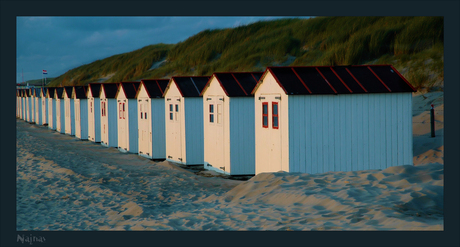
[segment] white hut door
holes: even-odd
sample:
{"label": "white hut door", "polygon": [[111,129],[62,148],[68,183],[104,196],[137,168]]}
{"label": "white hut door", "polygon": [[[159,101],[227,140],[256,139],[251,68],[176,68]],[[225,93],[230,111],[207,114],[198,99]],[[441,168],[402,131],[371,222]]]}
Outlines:
{"label": "white hut door", "polygon": [[225,167],[224,156],[224,140],[223,142],[224,134],[224,130],[223,125],[224,127],[223,110],[223,96],[211,96],[211,101],[209,101],[208,110],[209,116],[208,120],[210,129],[210,139],[211,137],[210,143],[212,143],[211,147],[213,159],[212,157],[211,161],[215,164],[210,164],[218,168],[228,172],[231,167]]}
{"label": "white hut door", "polygon": [[119,121],[118,119],[119,127],[119,131],[120,139],[119,147],[126,149],[126,135],[127,137],[126,128],[126,121],[125,110],[126,105],[125,100],[119,100],[118,103],[118,113]]}
{"label": "white hut door", "polygon": [[81,134],[80,136],[81,131],[80,114],[80,100],[78,99],[74,99],[75,117],[75,136],[81,138]]}
{"label": "white hut door", "polygon": [[140,142],[139,151],[147,155],[152,155],[151,152],[151,136],[149,136],[149,123],[150,119],[148,107],[148,100],[146,99],[141,99],[143,98],[139,99],[139,112],[140,116],[139,123],[139,134]]}
{"label": "white hut door", "polygon": [[179,97],[172,97],[170,101],[167,101],[168,107],[169,112],[168,117],[171,128],[168,128],[171,130],[170,135],[172,139],[171,145],[167,149],[172,151],[169,153],[170,158],[176,160],[182,161],[182,149],[181,126],[181,120],[180,116],[182,111]]}
{"label": "white hut door", "polygon": [[94,98],[90,98],[88,101],[88,137],[90,140],[94,140],[95,136],[94,133],[95,133],[94,114]]}
{"label": "white hut door", "polygon": [[264,144],[262,144],[266,150],[266,154],[265,158],[261,158],[270,165],[267,166],[269,167],[268,171],[278,171],[282,170],[282,164],[281,153],[282,155],[281,142],[280,111],[280,96],[271,94],[272,95],[262,95],[263,99],[262,100],[262,127],[263,136],[262,139],[264,139]]}

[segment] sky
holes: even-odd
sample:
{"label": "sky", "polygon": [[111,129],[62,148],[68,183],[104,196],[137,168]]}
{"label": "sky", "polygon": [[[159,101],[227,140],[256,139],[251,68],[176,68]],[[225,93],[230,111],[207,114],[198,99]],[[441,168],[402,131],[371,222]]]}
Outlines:
{"label": "sky", "polygon": [[26,17],[22,16],[16,18],[17,34],[17,82],[43,78],[42,70],[47,70],[47,77],[56,77],[76,67],[117,54],[128,52],[150,45],[159,43],[174,44],[184,40],[206,29],[217,29],[241,26],[262,20],[269,20],[287,17],[245,17],[241,16],[235,17],[111,17],[36,17],[32,16]]}

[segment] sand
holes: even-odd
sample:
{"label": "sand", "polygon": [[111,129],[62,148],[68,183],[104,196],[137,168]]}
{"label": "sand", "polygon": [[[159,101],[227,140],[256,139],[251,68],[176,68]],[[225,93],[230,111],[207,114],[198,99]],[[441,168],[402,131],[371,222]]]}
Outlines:
{"label": "sand", "polygon": [[[439,124],[436,138],[429,137],[429,125],[426,133],[426,124],[416,122],[426,118],[424,107],[420,113],[414,114],[414,166],[396,166],[381,170],[371,170],[351,172],[331,172],[320,174],[308,174],[280,172],[259,174],[246,181],[229,179],[212,173],[188,169],[165,161],[153,161],[134,154],[128,154],[87,141],[82,141],[70,136],[61,134],[43,127],[17,120],[17,230],[176,230],[283,230],[289,231],[312,230],[443,230],[443,168],[442,117]],[[437,101],[440,96],[428,94],[426,99],[414,95],[414,107],[427,104],[427,100]]]}

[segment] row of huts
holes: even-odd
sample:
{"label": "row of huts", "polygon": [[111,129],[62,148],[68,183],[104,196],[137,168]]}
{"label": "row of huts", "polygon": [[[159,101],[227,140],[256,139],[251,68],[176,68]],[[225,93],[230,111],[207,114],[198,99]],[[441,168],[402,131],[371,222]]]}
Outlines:
{"label": "row of huts", "polygon": [[103,83],[91,83],[87,86],[49,87],[17,90],[17,117],[81,139],[96,142],[108,147],[115,147],[124,152],[136,153],[151,159],[162,159],[186,165],[203,165],[207,169],[231,175],[247,175],[279,171],[313,173],[387,168],[391,166],[412,164],[412,94],[415,90],[407,80],[391,65],[367,65],[363,66],[329,66],[269,67],[263,72],[217,72],[209,76],[174,76],[169,79],[150,79],[137,82]]}

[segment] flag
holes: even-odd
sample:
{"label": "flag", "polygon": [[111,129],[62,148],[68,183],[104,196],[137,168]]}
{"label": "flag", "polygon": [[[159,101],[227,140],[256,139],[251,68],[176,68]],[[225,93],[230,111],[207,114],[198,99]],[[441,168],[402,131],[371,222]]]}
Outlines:
{"label": "flag", "polygon": [[47,74],[47,70],[42,70],[43,75],[44,74]]}

